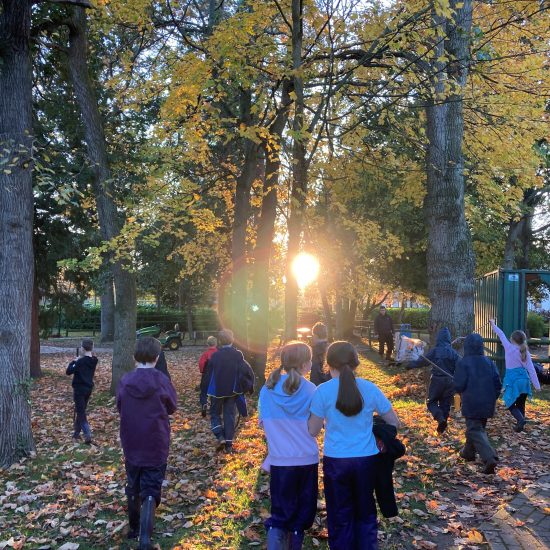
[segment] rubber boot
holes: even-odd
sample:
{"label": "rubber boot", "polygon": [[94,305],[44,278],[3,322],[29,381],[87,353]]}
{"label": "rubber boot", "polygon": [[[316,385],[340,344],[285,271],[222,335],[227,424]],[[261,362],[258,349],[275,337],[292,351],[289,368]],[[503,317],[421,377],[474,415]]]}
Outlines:
{"label": "rubber boot", "polygon": [[89,425],[90,424],[86,422],[82,424],[82,430],[84,437],[84,441],[87,445],[92,443],[92,437],[91,430]]}
{"label": "rubber boot", "polygon": [[516,425],[514,428],[515,432],[522,432],[526,422],[524,416],[519,409],[520,408],[513,406],[515,407],[510,407],[509,410],[512,415],[516,420]]}
{"label": "rubber boot", "polygon": [[140,497],[136,495],[131,495],[133,496],[128,496],[128,508],[129,530],[127,536],[128,539],[134,539],[138,537],[140,528],[140,510],[141,502]]}
{"label": "rubber boot", "polygon": [[139,550],[152,550],[153,546],[151,541],[154,523],[154,517],[156,508],[156,504],[155,500],[152,496],[148,496],[142,504],[141,507],[140,530],[139,541]]}
{"label": "rubber boot", "polygon": [[285,530],[273,527],[269,527],[267,533],[267,550],[290,550],[289,545],[289,532]]}
{"label": "rubber boot", "polygon": [[291,531],[289,539],[289,550],[302,550],[303,543],[304,539],[304,531]]}

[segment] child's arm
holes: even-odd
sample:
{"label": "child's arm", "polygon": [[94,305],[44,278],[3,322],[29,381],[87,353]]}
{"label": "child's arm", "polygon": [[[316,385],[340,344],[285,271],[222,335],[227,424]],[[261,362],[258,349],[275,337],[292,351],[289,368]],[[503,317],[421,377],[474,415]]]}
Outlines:
{"label": "child's arm", "polygon": [[527,353],[527,357],[526,370],[527,370],[532,383],[534,387],[538,390],[542,389],[541,388],[536,371],[534,367],[530,353]]}
{"label": "child's arm", "polygon": [[323,427],[324,419],[319,417],[312,413],[311,412],[308,421],[308,431],[312,437],[316,437],[320,432]]}
{"label": "child's arm", "polygon": [[204,352],[199,359],[199,371],[202,375],[204,373],[208,360],[208,353],[206,352]]}
{"label": "child's arm", "polygon": [[498,369],[495,363],[491,361],[493,369],[493,381],[496,395],[498,396],[499,395],[502,388],[502,384],[499,373]]}
{"label": "child's arm", "polygon": [[468,380],[468,376],[467,369],[463,366],[462,362],[458,362],[454,375],[454,388],[456,392],[460,394],[464,392],[467,386]]}
{"label": "child's arm", "polygon": [[515,346],[508,340],[506,336],[500,328],[498,327],[493,319],[490,319],[490,323],[493,330],[496,333],[500,340],[505,350],[513,349]]}
{"label": "child's arm", "polygon": [[72,375],[75,373],[76,365],[77,360],[76,359],[72,361],[71,361],[68,366],[66,370],[66,375]]}
{"label": "child's arm", "polygon": [[170,381],[166,379],[165,382],[165,386],[166,394],[163,399],[165,404],[168,415],[172,415],[177,409],[177,395],[175,389]]}
{"label": "child's arm", "polygon": [[387,413],[379,415],[386,423],[391,425],[398,429],[400,428],[401,424],[395,411],[392,406],[392,408]]}

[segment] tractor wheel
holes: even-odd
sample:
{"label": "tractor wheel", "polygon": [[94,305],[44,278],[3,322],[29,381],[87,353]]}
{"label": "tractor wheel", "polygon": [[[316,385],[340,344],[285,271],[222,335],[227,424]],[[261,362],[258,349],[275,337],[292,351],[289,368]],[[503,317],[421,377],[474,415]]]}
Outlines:
{"label": "tractor wheel", "polygon": [[176,339],[172,339],[168,344],[168,348],[172,351],[176,351],[179,349],[180,345],[178,340]]}

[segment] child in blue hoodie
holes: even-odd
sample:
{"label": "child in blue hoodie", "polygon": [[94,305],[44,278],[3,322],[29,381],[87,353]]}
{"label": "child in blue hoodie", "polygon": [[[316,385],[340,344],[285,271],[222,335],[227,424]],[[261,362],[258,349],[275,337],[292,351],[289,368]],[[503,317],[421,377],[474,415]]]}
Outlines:
{"label": "child in blue hoodie", "polygon": [[457,365],[461,358],[451,345],[451,335],[449,329],[445,327],[438,332],[436,340],[436,345],[427,353],[425,357],[421,357],[417,360],[408,364],[407,369],[419,368],[433,364],[437,365],[438,368],[432,365],[432,369],[427,401],[427,409],[438,423],[437,429],[438,433],[443,433],[447,427],[449,414],[454,392],[453,376]]}
{"label": "child in blue hoodie", "polygon": [[268,550],[298,550],[302,548],[305,530],[312,526],[316,513],[318,489],[318,469],[319,455],[317,441],[309,434],[307,424],[310,405],[316,386],[303,377],[311,370],[312,358],[311,348],[307,344],[300,342],[292,342],[284,346],[281,355],[281,366],[273,372],[260,392],[259,401],[259,418],[265,432],[268,445],[268,455],[262,467],[270,473],[271,516],[266,522]]}

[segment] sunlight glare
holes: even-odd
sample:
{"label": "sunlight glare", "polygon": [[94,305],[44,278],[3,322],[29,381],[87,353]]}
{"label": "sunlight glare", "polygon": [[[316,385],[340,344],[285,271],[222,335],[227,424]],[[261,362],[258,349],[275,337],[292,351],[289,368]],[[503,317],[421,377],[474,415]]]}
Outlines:
{"label": "sunlight glare", "polygon": [[318,276],[320,267],[319,262],[314,256],[308,253],[302,252],[296,256],[292,263],[292,272],[297,282],[299,288],[303,289],[316,280]]}

